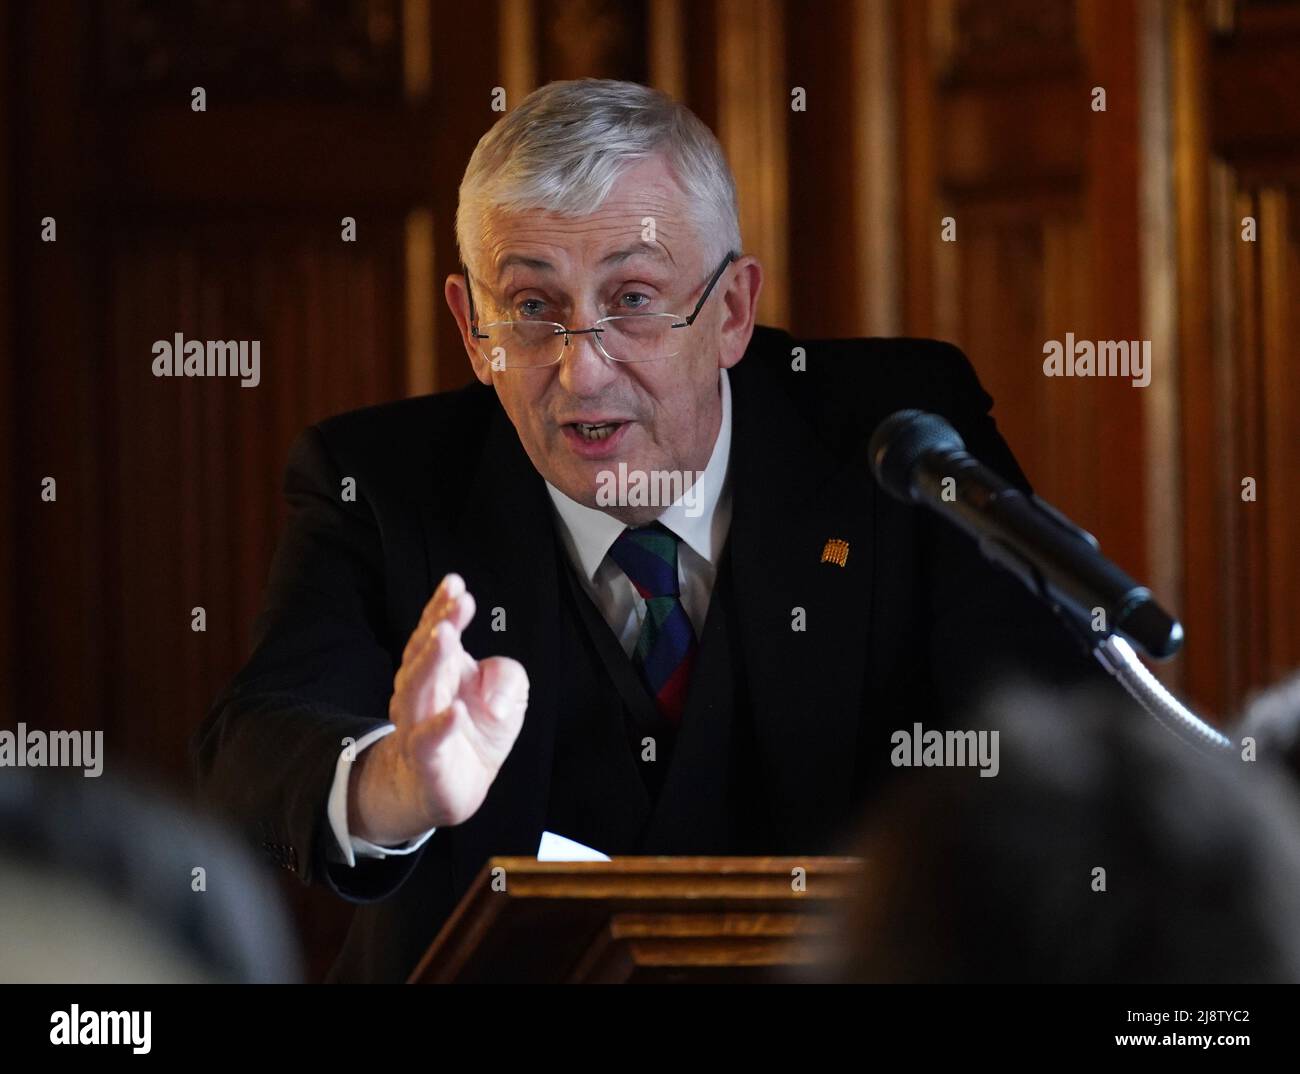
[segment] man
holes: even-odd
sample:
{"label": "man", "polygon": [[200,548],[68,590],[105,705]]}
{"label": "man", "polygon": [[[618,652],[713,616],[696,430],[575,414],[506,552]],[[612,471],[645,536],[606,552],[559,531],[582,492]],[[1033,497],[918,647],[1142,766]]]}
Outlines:
{"label": "man", "polygon": [[[467,274],[450,276],[444,289],[478,382],[467,389],[344,414],[306,431],[293,450],[285,486],[294,512],[277,554],[252,658],[215,705],[195,743],[204,786],[287,867],[361,905],[333,977],[370,980],[404,979],[489,855],[534,854],[548,829],[610,854],[811,854],[826,849],[878,782],[892,729],[958,712],[1005,667],[1067,681],[1089,670],[1052,618],[983,562],[969,541],[875,491],[868,471],[867,440],[880,419],[904,406],[944,413],[976,453],[1012,480],[1025,481],[987,413],[991,402],[958,350],[931,341],[802,341],[753,324],[763,268],[741,248],[733,181],[715,137],[687,109],[640,85],[589,80],[544,86],[498,122],[477,145],[461,186],[456,232]],[[682,478],[677,502],[646,503],[632,484],[666,472]]]}

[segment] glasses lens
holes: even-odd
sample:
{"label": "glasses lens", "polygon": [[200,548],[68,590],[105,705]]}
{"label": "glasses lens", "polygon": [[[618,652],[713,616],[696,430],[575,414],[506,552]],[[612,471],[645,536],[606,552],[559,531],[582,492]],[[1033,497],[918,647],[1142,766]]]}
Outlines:
{"label": "glasses lens", "polygon": [[596,323],[598,344],[611,359],[623,362],[644,362],[674,357],[679,351],[679,334],[670,327],[681,320],[674,314],[642,314],[610,317]]}
{"label": "glasses lens", "polygon": [[555,363],[563,352],[564,332],[563,326],[549,322],[510,321],[493,323],[481,327],[479,345],[480,352],[495,370],[543,367]]}

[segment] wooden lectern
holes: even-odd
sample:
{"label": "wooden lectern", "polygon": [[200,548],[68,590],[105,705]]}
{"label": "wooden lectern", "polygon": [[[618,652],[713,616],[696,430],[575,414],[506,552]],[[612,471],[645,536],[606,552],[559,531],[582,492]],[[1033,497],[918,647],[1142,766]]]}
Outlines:
{"label": "wooden lectern", "polygon": [[626,857],[607,862],[553,862],[524,857],[490,859],[409,978],[410,983],[489,982],[609,983],[771,981],[812,958],[810,944],[832,927],[832,912],[862,887],[863,862],[855,858]]}

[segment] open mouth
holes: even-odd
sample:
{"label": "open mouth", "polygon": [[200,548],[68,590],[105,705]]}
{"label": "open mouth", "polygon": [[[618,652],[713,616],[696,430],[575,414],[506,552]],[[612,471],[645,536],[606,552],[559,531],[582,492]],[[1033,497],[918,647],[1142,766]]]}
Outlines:
{"label": "open mouth", "polygon": [[561,426],[564,438],[571,450],[581,457],[589,459],[609,458],[619,452],[633,422],[611,419],[594,421],[577,421],[565,423]]}
{"label": "open mouth", "polygon": [[617,431],[625,422],[608,422],[588,423],[580,422],[570,423],[569,427],[575,430],[585,442],[597,442],[607,439]]}

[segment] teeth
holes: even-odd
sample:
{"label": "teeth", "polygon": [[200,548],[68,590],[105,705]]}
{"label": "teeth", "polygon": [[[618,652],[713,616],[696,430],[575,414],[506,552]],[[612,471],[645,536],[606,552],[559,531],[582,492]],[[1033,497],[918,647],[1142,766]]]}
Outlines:
{"label": "teeth", "polygon": [[579,422],[574,425],[586,441],[599,441],[607,438],[618,428],[616,423],[606,423],[592,424]]}

